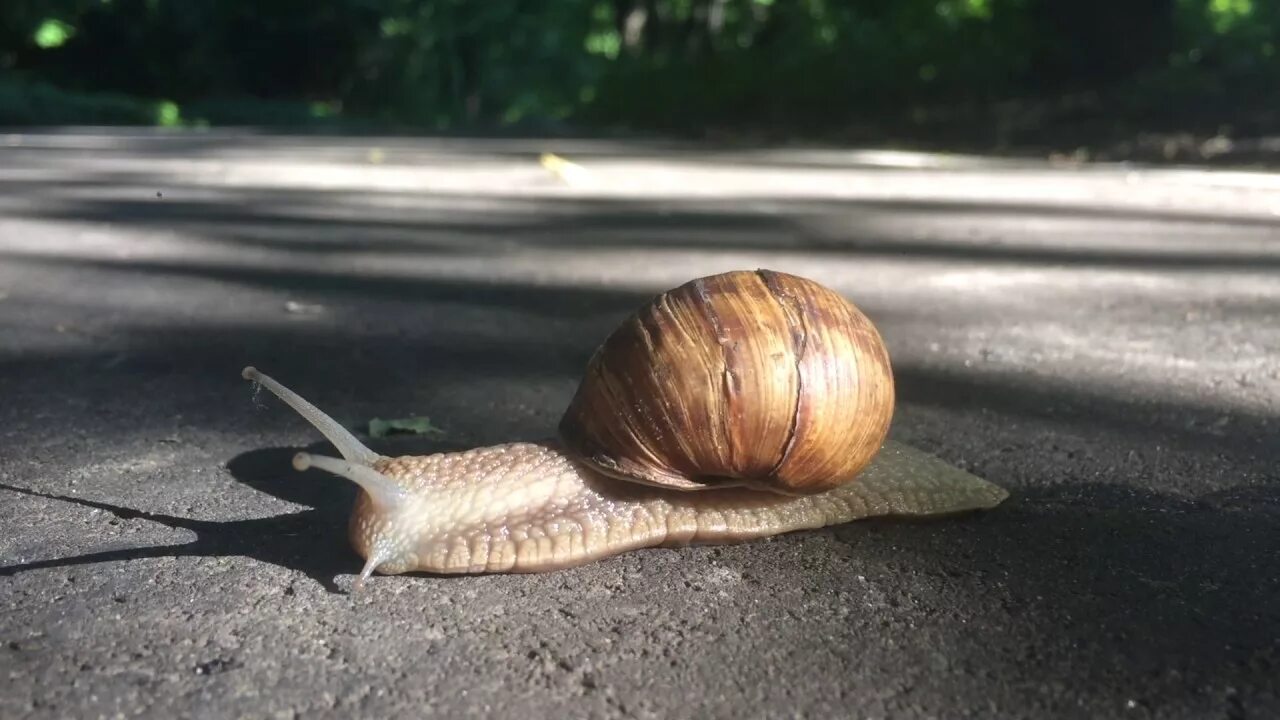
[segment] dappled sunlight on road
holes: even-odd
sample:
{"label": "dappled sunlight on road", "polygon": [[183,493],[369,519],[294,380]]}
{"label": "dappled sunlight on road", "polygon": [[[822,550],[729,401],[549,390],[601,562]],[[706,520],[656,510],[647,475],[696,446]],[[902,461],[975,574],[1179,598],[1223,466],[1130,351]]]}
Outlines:
{"label": "dappled sunlight on road", "polygon": [[[1026,383],[1050,383],[1078,393],[1188,404],[1210,411],[1276,415],[1280,408],[1280,373],[1265,348],[1279,344],[1280,308],[1280,192],[1271,173],[1105,166],[1059,169],[1044,163],[872,150],[709,150],[692,146],[581,141],[350,139],[284,139],[248,134],[114,136],[62,133],[8,136],[0,173],[4,257],[42,267],[178,278],[195,294],[232,286],[270,306],[301,289],[332,309],[326,319],[360,315],[352,303],[371,296],[438,297],[430,287],[517,288],[523,294],[557,290],[641,297],[700,274],[758,265],[809,275],[843,291],[874,315],[903,366],[1016,376]],[[144,328],[153,299],[130,290],[22,288],[21,272],[8,281],[27,302],[110,307]],[[587,167],[590,180],[568,187],[538,163],[539,153],[549,147]],[[212,301],[201,306],[196,323],[244,322],[240,308]]]}

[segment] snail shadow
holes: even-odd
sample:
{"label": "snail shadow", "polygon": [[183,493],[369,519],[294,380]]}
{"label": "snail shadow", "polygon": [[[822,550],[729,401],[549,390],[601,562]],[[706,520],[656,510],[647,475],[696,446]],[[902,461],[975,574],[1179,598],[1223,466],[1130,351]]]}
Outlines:
{"label": "snail shadow", "polygon": [[[67,557],[0,566],[0,578],[28,571],[163,557],[243,557],[302,573],[335,595],[343,592],[335,578],[346,573],[358,573],[362,563],[347,542],[347,520],[357,492],[353,485],[317,470],[296,473],[290,465],[297,448],[270,448],[245,452],[228,462],[229,473],[239,482],[262,493],[295,504],[307,506],[307,510],[245,520],[209,521],[144,511],[100,501],[37,491],[0,483],[0,490],[73,504],[110,513],[123,520],[139,519],[194,533],[196,537],[190,542],[172,545],[156,545],[100,551]],[[329,444],[317,443],[306,450],[320,454],[337,454]]]}

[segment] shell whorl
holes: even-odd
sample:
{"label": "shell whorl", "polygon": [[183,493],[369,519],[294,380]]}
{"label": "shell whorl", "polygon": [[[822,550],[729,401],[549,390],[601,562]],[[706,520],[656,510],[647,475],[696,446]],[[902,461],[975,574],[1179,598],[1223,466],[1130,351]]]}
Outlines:
{"label": "shell whorl", "polygon": [[857,307],[835,292],[815,282],[787,274],[762,270],[727,273],[694,280],[659,296],[629,317],[597,350],[559,427],[562,440],[573,453],[605,474],[642,483],[684,489],[745,485],[790,494],[818,493],[849,481],[872,460],[887,435],[894,407],[894,386],[888,353],[874,325]]}

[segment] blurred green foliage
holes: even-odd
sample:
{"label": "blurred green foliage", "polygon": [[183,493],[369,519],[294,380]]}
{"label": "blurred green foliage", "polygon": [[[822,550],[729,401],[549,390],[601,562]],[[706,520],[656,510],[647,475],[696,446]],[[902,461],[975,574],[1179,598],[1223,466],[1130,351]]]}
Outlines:
{"label": "blurred green foliage", "polygon": [[426,129],[487,126],[552,127],[559,123],[675,130],[758,125],[804,129],[940,106],[987,106],[1004,101],[1118,88],[1128,110],[1158,109],[1177,99],[1187,104],[1262,97],[1280,86],[1280,3],[1265,0],[591,0],[5,0],[0,5],[0,123],[100,122],[105,123],[339,125],[353,121]]}

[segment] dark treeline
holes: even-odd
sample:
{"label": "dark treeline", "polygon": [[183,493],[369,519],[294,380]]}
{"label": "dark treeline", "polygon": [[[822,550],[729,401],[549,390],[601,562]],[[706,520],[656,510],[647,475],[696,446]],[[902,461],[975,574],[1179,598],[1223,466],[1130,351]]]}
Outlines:
{"label": "dark treeline", "polygon": [[1106,92],[1127,111],[1166,110],[1172,103],[1221,110],[1226,102],[1256,103],[1280,86],[1280,3],[1267,0],[333,0],[4,0],[0,10],[0,121],[140,121],[283,122],[351,119],[429,129],[550,123],[682,130],[740,126],[821,127],[871,117]]}

